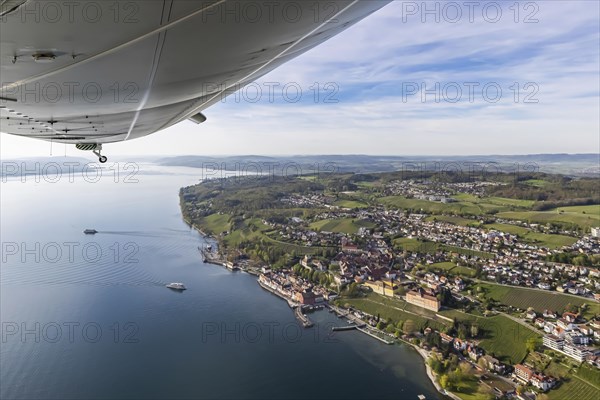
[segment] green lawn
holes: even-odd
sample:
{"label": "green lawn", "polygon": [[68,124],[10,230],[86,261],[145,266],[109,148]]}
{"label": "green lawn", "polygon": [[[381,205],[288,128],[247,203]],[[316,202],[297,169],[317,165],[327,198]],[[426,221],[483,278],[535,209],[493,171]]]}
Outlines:
{"label": "green lawn", "polygon": [[229,221],[231,216],[227,214],[213,214],[208,216],[201,219],[200,224],[201,228],[211,234],[216,235],[226,231],[229,231],[231,227]]}
{"label": "green lawn", "polygon": [[468,276],[470,277],[475,276],[476,271],[474,269],[457,265],[451,262],[441,262],[439,263],[435,263],[427,266],[427,270],[442,270],[455,275]]}
{"label": "green lawn", "polygon": [[486,296],[495,300],[503,304],[524,309],[532,306],[537,312],[542,312],[547,309],[562,313],[567,304],[579,305],[588,304],[589,307],[586,314],[591,315],[600,312],[600,304],[596,302],[579,297],[565,295],[557,292],[506,286],[489,283],[478,283],[478,286],[484,288]]}
{"label": "green lawn", "polygon": [[440,263],[435,263],[428,265],[428,268],[441,269],[441,270],[450,271],[457,266],[455,265],[457,264],[450,262],[438,262]]}
{"label": "green lawn", "polygon": [[490,197],[481,199],[483,202],[500,205],[506,206],[510,206],[522,208],[531,208],[536,202],[532,200],[524,200],[507,198],[499,197]]}
{"label": "green lawn", "polygon": [[310,228],[318,231],[337,232],[351,234],[357,233],[360,227],[372,228],[376,225],[368,221],[352,219],[353,218],[341,218],[332,220],[328,219],[315,222],[310,224]]}
{"label": "green lawn", "polygon": [[586,206],[579,206],[559,207],[558,209],[559,213],[561,211],[567,213],[588,214],[595,217],[600,219],[600,205],[588,205]]}
{"label": "green lawn", "polygon": [[381,303],[377,298],[379,295],[372,293],[366,298],[350,298],[344,297],[340,300],[342,305],[349,304],[353,307],[375,316],[379,315],[383,318],[389,321],[390,319],[394,322],[410,320],[414,321],[416,328],[420,330],[429,326],[435,329],[442,329],[446,326],[444,323],[435,321],[419,315],[415,315],[400,309],[389,306]]}

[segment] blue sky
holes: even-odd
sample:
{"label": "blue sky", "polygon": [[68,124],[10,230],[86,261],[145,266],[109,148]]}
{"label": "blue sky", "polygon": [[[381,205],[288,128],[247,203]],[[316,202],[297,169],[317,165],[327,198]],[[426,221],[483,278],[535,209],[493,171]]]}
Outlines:
{"label": "blue sky", "polygon": [[[600,152],[600,9],[597,1],[551,1],[521,2],[517,23],[511,2],[500,2],[503,16],[492,22],[493,14],[482,15],[485,3],[478,3],[471,23],[466,7],[460,6],[463,16],[453,24],[441,13],[439,23],[430,15],[422,22],[423,14],[407,15],[407,6],[422,3],[396,1],[327,42],[263,77],[243,93],[205,110],[209,121],[199,126],[185,122],[155,135],[125,143],[105,145],[105,153],[122,155],[175,154],[412,154],[499,154]],[[2,154],[16,154],[15,149],[27,149],[29,155],[48,155],[49,145],[2,134]],[[282,97],[281,87],[286,83],[302,90],[301,99],[296,103]],[[266,82],[279,82],[273,103],[268,100]],[[260,102],[250,102],[257,86],[264,90]],[[321,88],[317,102],[314,96],[314,82]],[[530,13],[538,22],[524,23]],[[82,155],[70,148],[69,155]],[[334,102],[324,102],[327,94]],[[421,88],[428,91],[423,99]],[[515,101],[517,86],[519,98]]]}

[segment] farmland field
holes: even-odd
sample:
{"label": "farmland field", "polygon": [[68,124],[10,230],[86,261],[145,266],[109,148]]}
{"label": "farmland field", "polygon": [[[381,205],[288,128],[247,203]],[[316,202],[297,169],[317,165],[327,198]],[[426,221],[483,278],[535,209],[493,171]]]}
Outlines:
{"label": "farmland field", "polygon": [[509,305],[523,309],[530,307],[534,307],[535,311],[542,312],[546,309],[561,313],[568,304],[579,305],[588,304],[587,314],[592,314],[600,312],[600,304],[592,300],[585,299],[577,296],[571,296],[555,292],[546,291],[535,289],[530,289],[497,285],[489,283],[481,283],[477,285],[484,288],[487,297],[489,297],[503,304]]}
{"label": "farmland field", "polygon": [[572,375],[570,377],[566,378],[568,381],[563,382],[558,389],[552,390],[548,392],[548,395],[551,400],[570,400],[574,399],[581,400],[597,400],[600,396],[600,389],[585,382]]}
{"label": "farmland field", "polygon": [[341,218],[339,219],[328,219],[315,222],[310,224],[310,228],[320,231],[348,233],[348,234],[357,233],[360,227],[373,228],[374,224],[368,221],[360,220],[349,218]]}

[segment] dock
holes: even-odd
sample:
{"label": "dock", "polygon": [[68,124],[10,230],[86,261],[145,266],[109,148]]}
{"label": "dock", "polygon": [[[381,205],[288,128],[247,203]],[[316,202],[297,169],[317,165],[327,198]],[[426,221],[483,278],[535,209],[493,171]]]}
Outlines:
{"label": "dock", "polygon": [[294,312],[296,317],[302,324],[305,328],[308,328],[313,326],[313,324],[310,320],[306,315],[302,313],[301,307],[295,307]]}
{"label": "dock", "polygon": [[390,341],[378,336],[370,331],[368,328],[361,328],[357,327],[357,331],[358,330],[388,345],[390,345],[394,343],[395,342]]}

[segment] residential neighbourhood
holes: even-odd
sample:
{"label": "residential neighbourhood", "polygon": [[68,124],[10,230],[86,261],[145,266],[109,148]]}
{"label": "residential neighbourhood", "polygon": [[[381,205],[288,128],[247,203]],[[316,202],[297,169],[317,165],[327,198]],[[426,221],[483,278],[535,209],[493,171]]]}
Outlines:
{"label": "residential neighbourhood", "polygon": [[[571,384],[562,372],[563,364],[575,368],[591,368],[600,373],[600,228],[514,218],[510,212],[460,212],[466,207],[512,209],[531,206],[531,202],[496,197],[489,201],[488,190],[502,190],[504,183],[481,181],[444,183],[410,179],[386,181],[367,197],[363,190],[343,190],[336,193],[319,190],[286,193],[269,204],[274,210],[311,210],[286,217],[274,211],[253,219],[246,235],[260,235],[262,242],[286,247],[284,252],[272,247],[268,263],[251,242],[231,240],[240,236],[235,227],[212,232],[224,248],[236,242],[237,251],[222,252],[221,256],[256,273],[261,286],[283,298],[300,311],[297,315],[305,327],[312,326],[305,312],[315,306],[330,307],[370,334],[386,342],[395,339],[412,344],[436,365],[447,365],[433,369],[441,389],[460,395],[462,382],[478,379],[478,387],[486,387],[492,397],[516,397],[532,399],[542,393],[565,390]],[[190,220],[223,219],[226,213],[214,213],[214,199],[197,203],[197,195],[182,193]],[[486,341],[488,321],[520,330],[518,343],[508,340],[505,350]],[[465,370],[459,380],[447,367],[448,363]],[[494,340],[505,340],[499,331]]]}

